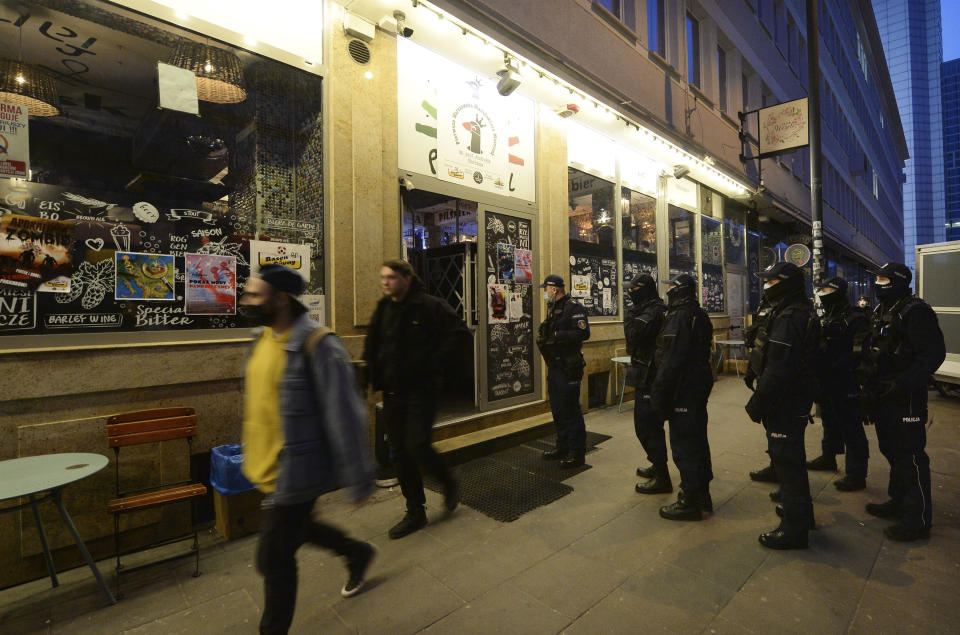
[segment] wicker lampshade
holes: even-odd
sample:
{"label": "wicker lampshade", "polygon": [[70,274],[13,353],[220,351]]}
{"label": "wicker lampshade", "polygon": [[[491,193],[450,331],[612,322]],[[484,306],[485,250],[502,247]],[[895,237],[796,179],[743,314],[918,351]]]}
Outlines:
{"label": "wicker lampshade", "polygon": [[58,107],[59,98],[55,80],[37,68],[28,64],[7,59],[0,59],[0,100],[27,107],[30,116],[57,116],[60,112]]}
{"label": "wicker lampshade", "polygon": [[170,60],[171,64],[191,71],[195,74],[199,100],[215,103],[237,103],[246,100],[242,71],[239,58],[231,51],[194,42],[182,42],[177,45]]}

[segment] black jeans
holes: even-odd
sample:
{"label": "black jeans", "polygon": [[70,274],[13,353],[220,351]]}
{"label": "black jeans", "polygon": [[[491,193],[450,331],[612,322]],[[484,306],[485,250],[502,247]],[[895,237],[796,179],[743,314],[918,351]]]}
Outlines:
{"label": "black jeans", "polygon": [[548,382],[548,395],[557,437],[556,448],[563,456],[582,457],[585,453],[586,432],[585,424],[580,405],[580,393],[582,376],[571,376],[558,366],[548,366],[547,378]]}
{"label": "black jeans", "polygon": [[436,413],[435,397],[428,391],[395,392],[384,391],[384,414],[391,453],[396,465],[402,493],[406,500],[407,511],[419,511],[425,503],[425,494],[420,470],[421,466],[444,485],[449,485],[453,479],[449,469],[442,458],[432,447],[432,431]]}
{"label": "black jeans", "polygon": [[295,555],[301,545],[306,542],[331,550],[348,558],[361,543],[350,538],[338,528],[316,521],[311,517],[315,499],[304,503],[292,505],[264,507],[256,556],[257,571],[264,577],[265,605],[260,624],[260,634],[287,634],[293,619],[298,584],[297,565]]}
{"label": "black jeans", "polygon": [[852,478],[866,479],[869,451],[866,435],[862,423],[856,394],[845,390],[839,391],[828,391],[821,404],[823,431],[822,454],[834,456],[840,454],[845,454],[845,473]]}
{"label": "black jeans", "polygon": [[650,400],[649,387],[637,387],[635,392],[634,413],[634,423],[636,435],[646,453],[647,459],[655,466],[665,466],[667,462],[667,448],[664,429],[664,422],[652,407]]}
{"label": "black jeans", "polygon": [[677,467],[681,477],[680,487],[686,494],[695,495],[705,493],[709,483],[713,478],[711,457],[707,433],[707,396],[700,399],[692,399],[675,403],[669,418],[669,433],[674,463]]}
{"label": "black jeans", "polygon": [[763,417],[763,423],[768,441],[768,451],[773,466],[780,481],[781,502],[784,512],[781,527],[785,533],[792,535],[806,534],[813,519],[813,509],[806,463],[804,436],[811,404],[807,403],[802,405],[785,406],[775,414]]}
{"label": "black jeans", "polygon": [[911,529],[917,530],[931,527],[932,517],[931,484],[929,458],[925,451],[926,439],[925,427],[927,419],[926,408],[900,408],[892,407],[877,413],[874,418],[880,451],[890,464],[888,494],[893,501],[902,524]]}

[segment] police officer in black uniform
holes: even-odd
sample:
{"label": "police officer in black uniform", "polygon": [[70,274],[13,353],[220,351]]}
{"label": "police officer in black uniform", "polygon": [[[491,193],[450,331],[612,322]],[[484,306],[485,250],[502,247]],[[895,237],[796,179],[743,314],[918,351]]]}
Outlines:
{"label": "police officer in black uniform", "polygon": [[628,288],[628,293],[632,303],[624,323],[627,350],[631,358],[630,374],[635,388],[634,415],[635,432],[652,466],[637,469],[637,475],[651,480],[635,485],[636,492],[645,494],[668,493],[673,489],[667,466],[667,449],[662,419],[650,405],[650,392],[656,373],[654,358],[657,336],[661,328],[666,308],[657,291],[656,281],[648,274],[639,274],[632,279]]}
{"label": "police officer in black uniform", "polygon": [[546,277],[542,286],[547,304],[546,320],[539,327],[537,343],[547,365],[548,394],[557,436],[556,448],[544,453],[543,460],[559,460],[561,468],[572,468],[584,465],[585,443],[585,425],[579,402],[581,385],[585,363],[581,351],[582,344],[590,335],[589,323],[586,309],[565,293],[564,280],[560,275],[552,274]]}
{"label": "police officer in black uniform", "polygon": [[697,297],[697,283],[691,275],[683,274],[671,281],[667,294],[668,304],[663,326],[657,338],[655,357],[657,372],[651,390],[651,404],[660,418],[669,420],[669,433],[674,462],[681,475],[680,491],[676,503],[659,508],[660,517],[672,520],[701,520],[703,511],[712,512],[709,484],[713,477],[707,430],[707,400],[713,384],[713,376],[709,361],[712,344],[712,325],[708,315],[700,306]]}
{"label": "police officer in black uniform", "polygon": [[818,377],[820,389],[817,399],[821,409],[823,431],[822,454],[807,463],[807,470],[837,471],[836,455],[845,453],[845,476],[833,483],[839,491],[857,491],[865,489],[869,451],[858,403],[858,388],[856,377],[858,362],[856,355],[861,349],[863,340],[869,328],[869,319],[851,304],[847,297],[847,283],[842,277],[832,277],[821,284],[816,291],[822,308]]}
{"label": "police officer in black uniform", "polygon": [[[744,341],[748,350],[754,349],[757,345],[757,335],[767,329],[767,323],[772,313],[773,304],[767,301],[765,297],[761,297],[760,305],[751,325],[744,330]],[[749,472],[749,479],[759,482],[779,483],[779,479],[771,461],[765,467]],[[756,368],[752,372],[748,364],[748,370],[744,377],[744,381],[751,390],[756,379]],[[779,491],[770,493],[772,499],[779,502]]]}
{"label": "police officer in black uniform", "polygon": [[887,263],[876,272],[875,288],[878,304],[873,313],[861,377],[862,402],[865,416],[875,424],[880,451],[890,464],[888,502],[867,504],[866,511],[873,516],[897,521],[883,531],[892,540],[908,542],[929,537],[932,513],[929,459],[926,453],[927,386],[930,375],[938,369],[945,357],[945,345],[936,314],[925,301],[912,295],[910,285],[912,273],[903,263]]}
{"label": "police officer in black uniform", "polygon": [[760,543],[768,548],[779,549],[807,548],[808,544],[808,530],[814,525],[813,510],[805,459],[804,434],[816,389],[816,367],[820,333],[819,321],[805,293],[802,271],[792,263],[779,262],[757,275],[764,280],[764,297],[771,307],[770,314],[756,335],[747,375],[748,386],[755,382],[754,393],[745,408],[753,421],[763,424],[768,440],[768,452],[780,481],[782,506],[776,509],[782,520],[778,527],[759,536]]}

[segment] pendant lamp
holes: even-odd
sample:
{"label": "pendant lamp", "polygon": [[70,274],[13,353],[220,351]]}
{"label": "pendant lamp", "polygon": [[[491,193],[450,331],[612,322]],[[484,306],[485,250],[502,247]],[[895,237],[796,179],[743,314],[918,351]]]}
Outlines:
{"label": "pendant lamp", "polygon": [[183,41],[177,45],[170,60],[171,64],[195,73],[199,100],[223,104],[243,102],[246,97],[240,60],[233,52],[197,42]]}
{"label": "pendant lamp", "polygon": [[7,59],[0,59],[0,101],[27,107],[30,116],[57,116],[60,112],[58,107],[59,98],[55,80],[51,77],[34,66],[28,64]]}

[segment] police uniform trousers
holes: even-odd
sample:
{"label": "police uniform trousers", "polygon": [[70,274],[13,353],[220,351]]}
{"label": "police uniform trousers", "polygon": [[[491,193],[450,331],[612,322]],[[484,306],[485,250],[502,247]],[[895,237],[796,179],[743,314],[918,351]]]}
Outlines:
{"label": "police uniform trousers", "polygon": [[709,387],[704,394],[697,395],[687,394],[676,399],[669,417],[669,434],[673,460],[680,474],[681,480],[680,487],[686,493],[693,495],[706,492],[709,483],[713,478],[711,457],[707,434],[707,400],[709,393]]}
{"label": "police uniform trousers", "polygon": [[869,453],[868,443],[861,419],[857,396],[854,388],[839,390],[828,390],[820,404],[823,429],[822,454],[830,457],[845,453],[845,473],[852,478],[866,479]]}
{"label": "police uniform trousers", "polygon": [[556,449],[564,456],[579,457],[584,456],[586,436],[585,425],[579,401],[582,377],[582,373],[575,375],[571,375],[558,366],[550,365],[547,372],[548,394],[557,437]]}
{"label": "police uniform trousers", "polygon": [[664,428],[664,423],[651,404],[649,386],[638,386],[635,393],[634,410],[634,423],[636,435],[646,453],[648,461],[655,466],[667,464],[667,449]]}
{"label": "police uniform trousers", "polygon": [[781,528],[788,534],[797,534],[806,533],[813,520],[813,509],[809,486],[804,441],[804,436],[811,404],[811,403],[787,405],[774,414],[763,418],[762,422],[765,429],[768,442],[768,452],[780,483],[781,500],[784,513]]}
{"label": "police uniform trousers", "polygon": [[925,402],[922,408],[887,407],[881,408],[874,418],[880,451],[890,464],[888,494],[893,501],[902,524],[911,529],[930,528],[932,520],[932,507],[929,458],[925,451],[927,413]]}
{"label": "police uniform trousers", "polygon": [[406,509],[413,511],[419,510],[425,503],[425,494],[420,470],[421,466],[445,486],[452,482],[452,476],[443,459],[432,447],[432,431],[436,413],[436,400],[430,389],[384,392],[384,414],[391,454],[395,463],[402,493],[406,500]]}

